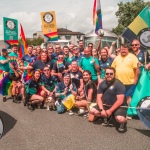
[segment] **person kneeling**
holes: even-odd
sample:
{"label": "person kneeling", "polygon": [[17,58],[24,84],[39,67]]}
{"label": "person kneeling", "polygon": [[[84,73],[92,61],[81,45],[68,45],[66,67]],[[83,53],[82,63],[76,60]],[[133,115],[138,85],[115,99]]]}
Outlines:
{"label": "person kneeling", "polygon": [[[106,70],[105,80],[100,84],[98,89],[97,96],[97,105],[90,109],[90,114],[99,117],[104,117],[104,123],[101,125],[108,125],[110,120],[113,114],[118,123],[120,123],[120,127],[117,130],[121,132],[125,131],[127,119],[126,118],[126,108],[120,107],[124,105],[125,89],[125,88],[122,82],[115,78],[115,69],[112,67],[107,67]],[[93,121],[91,118],[90,120],[91,116],[89,119],[89,121]]]}
{"label": "person kneeling", "polygon": [[64,76],[63,81],[57,84],[56,87],[56,100],[57,100],[55,104],[56,104],[58,114],[64,113],[66,109],[66,108],[62,102],[62,100],[66,97],[70,95],[72,95],[76,96],[77,92],[77,90],[75,84],[71,83],[71,78],[69,73],[68,73],[64,74]]}
{"label": "person kneeling", "polygon": [[41,74],[42,73],[38,70],[35,70],[35,71],[33,75],[32,79],[31,79],[28,81],[27,82],[25,85],[26,91],[26,102],[28,103],[28,107],[30,110],[34,110],[34,107],[36,103],[39,107],[43,105],[42,104],[44,100],[44,98],[42,96],[38,95],[38,89],[40,88],[47,93],[48,96],[50,93],[42,84],[40,80]]}

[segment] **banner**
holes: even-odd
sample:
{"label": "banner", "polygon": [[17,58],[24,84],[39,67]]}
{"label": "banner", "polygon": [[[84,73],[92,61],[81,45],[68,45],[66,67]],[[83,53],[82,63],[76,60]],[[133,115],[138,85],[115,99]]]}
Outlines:
{"label": "banner", "polygon": [[141,45],[141,49],[146,49],[150,48],[150,10],[148,6],[146,6],[134,20],[127,28],[122,35],[125,39],[126,39],[131,43],[134,39],[138,39],[140,41]]}
{"label": "banner", "polygon": [[18,20],[16,20],[11,18],[7,18],[3,17],[3,21],[4,33],[4,41],[5,45],[4,47],[6,48],[10,48],[12,44],[13,45],[15,44],[18,45]]}
{"label": "banner", "polygon": [[99,29],[102,29],[102,18],[101,7],[100,0],[94,0],[93,11],[93,24],[95,27],[95,33],[97,34],[99,33],[97,33]]}
{"label": "banner", "polygon": [[45,43],[47,41],[57,41],[58,39],[58,35],[56,22],[56,18],[55,13],[54,11],[49,11],[51,12],[41,12],[42,28],[43,33],[46,39]]}
{"label": "banner", "polygon": [[137,107],[141,107],[140,105],[142,104],[140,104],[144,99],[145,101],[145,97],[147,97],[148,100],[150,96],[150,87],[149,89],[150,83],[150,72],[143,67],[141,67],[140,70],[141,71],[138,83],[137,82],[136,88],[131,101],[130,104],[131,107],[136,107],[134,108],[128,108],[127,114],[129,115],[127,116],[132,116],[137,115],[137,112],[135,108]]}

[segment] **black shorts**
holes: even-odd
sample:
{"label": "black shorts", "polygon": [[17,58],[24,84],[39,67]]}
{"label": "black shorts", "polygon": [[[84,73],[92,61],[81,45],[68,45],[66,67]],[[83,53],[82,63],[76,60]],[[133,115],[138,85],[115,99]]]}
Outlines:
{"label": "black shorts", "polygon": [[[113,114],[114,117],[118,116],[122,116],[126,118],[127,108],[124,108],[120,107],[114,111]],[[99,111],[101,111],[98,106],[97,104],[96,106],[92,107]],[[107,110],[111,108],[107,106],[104,106],[104,110]]]}
{"label": "black shorts", "polygon": [[20,74],[18,78],[17,76],[16,78],[15,73],[10,73],[9,75],[9,79],[13,81],[17,81],[21,80],[21,77]]}

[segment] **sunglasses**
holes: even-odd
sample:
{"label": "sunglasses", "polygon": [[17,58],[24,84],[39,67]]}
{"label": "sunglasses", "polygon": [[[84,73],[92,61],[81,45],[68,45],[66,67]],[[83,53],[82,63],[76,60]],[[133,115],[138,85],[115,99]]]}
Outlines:
{"label": "sunglasses", "polygon": [[87,46],[90,47],[94,47],[92,46]]}
{"label": "sunglasses", "polygon": [[113,73],[106,73],[106,75],[113,75]]}
{"label": "sunglasses", "polygon": [[44,72],[49,71],[51,70],[49,69],[45,69]]}
{"label": "sunglasses", "polygon": [[132,44],[132,46],[138,46],[140,44]]}
{"label": "sunglasses", "polygon": [[63,59],[63,57],[58,57],[58,59]]}
{"label": "sunglasses", "polygon": [[73,50],[78,50],[78,48],[74,48]]}
{"label": "sunglasses", "polygon": [[54,49],[60,49],[60,47],[56,48]]}

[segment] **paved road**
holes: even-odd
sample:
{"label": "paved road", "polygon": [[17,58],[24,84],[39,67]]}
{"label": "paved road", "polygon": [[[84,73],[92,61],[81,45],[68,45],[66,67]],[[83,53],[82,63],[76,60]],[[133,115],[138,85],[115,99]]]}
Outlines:
{"label": "paved road", "polygon": [[94,123],[89,123],[85,118],[75,115],[70,117],[67,113],[59,115],[55,112],[51,112],[44,109],[37,109],[33,112],[31,112],[25,107],[21,104],[15,104],[10,100],[6,101],[8,102],[3,103],[0,96],[0,115],[3,119],[5,128],[4,132],[4,136],[0,140],[0,150],[85,150],[145,150],[150,150],[150,131],[146,129],[144,125],[138,120],[134,119],[128,122],[128,129],[126,133],[121,134],[116,131],[114,127],[104,127],[100,125],[101,119]]}

